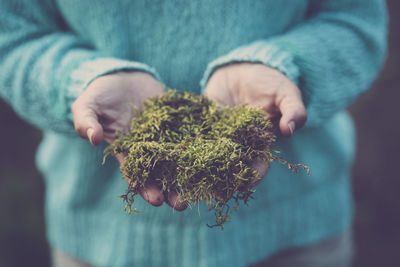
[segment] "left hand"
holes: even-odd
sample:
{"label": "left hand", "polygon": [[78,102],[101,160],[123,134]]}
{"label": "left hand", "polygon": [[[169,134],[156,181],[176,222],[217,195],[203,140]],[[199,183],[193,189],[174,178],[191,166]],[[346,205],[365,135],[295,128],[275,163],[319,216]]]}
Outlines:
{"label": "left hand", "polygon": [[[307,113],[302,98],[300,89],[290,80],[283,74],[277,70],[262,64],[256,63],[235,63],[220,67],[211,76],[205,89],[205,95],[218,103],[222,106],[238,106],[246,104],[250,107],[261,107],[267,114],[265,119],[279,119],[279,127],[281,132],[284,136],[289,137],[293,135],[294,131],[299,129],[305,124],[307,117]],[[259,172],[260,177],[264,177],[268,169],[268,164],[261,162],[254,162],[254,168]]]}

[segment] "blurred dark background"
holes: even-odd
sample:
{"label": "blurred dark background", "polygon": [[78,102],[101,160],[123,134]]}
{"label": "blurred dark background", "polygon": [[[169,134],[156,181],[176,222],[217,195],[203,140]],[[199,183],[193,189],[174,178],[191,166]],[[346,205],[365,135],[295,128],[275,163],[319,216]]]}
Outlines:
{"label": "blurred dark background", "polygon": [[[385,66],[379,78],[370,91],[361,97],[350,109],[356,123],[358,134],[358,151],[353,173],[353,184],[356,208],[356,217],[354,225],[355,240],[357,252],[355,267],[400,267],[399,251],[400,247],[400,197],[397,192],[400,188],[400,156],[400,71],[400,17],[396,16],[400,9],[400,0],[387,0],[390,14],[389,52]],[[43,213],[44,197],[44,184],[40,175],[34,165],[34,154],[41,137],[40,133],[16,116],[10,107],[0,100],[1,149],[0,162],[0,266],[9,267],[30,265],[46,267],[50,265],[48,246],[45,239],[45,229]]]}

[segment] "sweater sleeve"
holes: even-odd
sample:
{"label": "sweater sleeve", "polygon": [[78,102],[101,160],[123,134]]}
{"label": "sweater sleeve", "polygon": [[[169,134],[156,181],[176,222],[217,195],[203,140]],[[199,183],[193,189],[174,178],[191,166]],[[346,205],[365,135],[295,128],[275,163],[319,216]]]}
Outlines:
{"label": "sweater sleeve", "polygon": [[202,91],[204,89],[210,76],[218,67],[235,62],[257,62],[278,69],[299,86],[302,92],[308,115],[306,126],[316,126],[325,121],[336,112],[347,107],[363,92],[368,89],[376,77],[383,63],[386,54],[387,12],[384,0],[349,0],[315,0],[310,2],[306,20],[280,35],[264,39],[238,48],[212,62],[208,66],[201,82]]}
{"label": "sweater sleeve", "polygon": [[1,0],[0,6],[0,96],[22,117],[39,128],[68,133],[74,132],[70,107],[73,102],[92,80],[102,75],[120,70],[138,70],[148,72],[158,78],[155,70],[145,64],[114,58],[104,57],[68,30],[52,0],[41,1],[37,0]]}

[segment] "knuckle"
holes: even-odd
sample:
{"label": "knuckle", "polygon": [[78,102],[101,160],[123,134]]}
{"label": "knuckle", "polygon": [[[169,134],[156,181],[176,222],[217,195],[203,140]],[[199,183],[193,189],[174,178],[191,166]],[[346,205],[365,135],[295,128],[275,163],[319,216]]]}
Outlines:
{"label": "knuckle", "polygon": [[71,106],[71,109],[72,113],[75,113],[77,108],[78,102],[77,100],[73,102]]}
{"label": "knuckle", "polygon": [[155,199],[157,200],[153,200],[151,203],[153,206],[158,207],[162,205],[163,203],[164,202],[159,199]]}
{"label": "knuckle", "polygon": [[77,123],[73,126],[75,126],[75,130],[80,137],[85,138],[86,138],[86,134],[85,129],[82,124],[78,123]]}

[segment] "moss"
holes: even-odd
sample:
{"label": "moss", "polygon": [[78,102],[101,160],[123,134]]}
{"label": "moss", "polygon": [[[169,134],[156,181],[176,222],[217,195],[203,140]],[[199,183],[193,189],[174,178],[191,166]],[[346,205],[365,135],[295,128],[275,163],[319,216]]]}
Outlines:
{"label": "moss", "polygon": [[282,163],[297,172],[299,167],[309,168],[301,164],[291,164],[273,154],[271,148],[276,139],[271,122],[264,120],[265,114],[261,109],[244,107],[228,108],[219,108],[216,103],[211,101],[205,97],[185,92],[169,90],[166,94],[148,99],[144,103],[143,111],[137,111],[137,116],[133,118],[130,133],[120,134],[115,143],[106,148],[105,157],[110,154],[114,155],[121,154],[126,155],[126,161],[121,167],[121,172],[131,180],[126,193],[121,196],[126,203],[125,209],[131,214],[135,193],[149,181],[157,183],[163,192],[177,191],[180,199],[190,205],[203,201],[215,212],[216,220],[215,224],[209,226],[221,226],[228,221],[232,210],[228,203],[232,199],[237,209],[240,203],[247,204],[255,191],[252,187],[254,183],[261,179],[258,174],[250,165],[257,159],[261,159],[267,162],[277,161]]}

